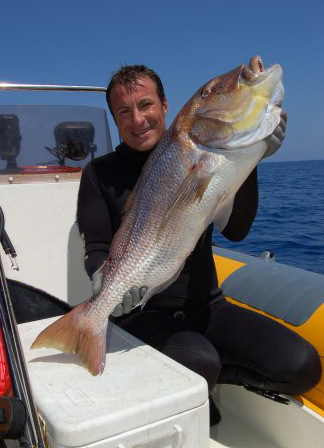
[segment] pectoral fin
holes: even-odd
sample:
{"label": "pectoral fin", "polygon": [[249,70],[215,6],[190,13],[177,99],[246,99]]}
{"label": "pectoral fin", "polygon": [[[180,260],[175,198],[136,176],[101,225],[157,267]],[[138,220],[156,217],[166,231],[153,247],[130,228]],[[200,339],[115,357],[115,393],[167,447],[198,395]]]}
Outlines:
{"label": "pectoral fin", "polygon": [[200,164],[197,164],[190,172],[183,181],[175,194],[173,202],[171,206],[167,211],[164,216],[161,223],[160,230],[162,230],[171,219],[183,208],[195,203],[199,202],[203,196],[212,178],[212,173],[207,173],[202,170]]}
{"label": "pectoral fin", "polygon": [[167,280],[163,283],[153,288],[148,290],[145,295],[142,299],[138,304],[137,306],[140,306],[142,310],[143,309],[149,299],[154,295],[164,290],[169,286],[176,281],[180,274],[185,264],[185,260],[175,273]]}

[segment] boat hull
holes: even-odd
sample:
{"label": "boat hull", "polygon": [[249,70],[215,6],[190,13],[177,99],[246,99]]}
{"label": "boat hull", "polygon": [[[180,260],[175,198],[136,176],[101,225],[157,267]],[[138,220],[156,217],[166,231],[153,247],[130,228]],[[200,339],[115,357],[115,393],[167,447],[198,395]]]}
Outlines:
{"label": "boat hull", "polygon": [[[324,279],[323,275],[278,263],[270,257],[263,258],[251,256],[219,248],[214,248],[214,256],[219,282],[227,299],[236,305],[247,308],[257,313],[263,314],[289,328],[307,340],[315,347],[319,354],[323,371],[324,371],[324,336],[323,332],[324,322]],[[302,395],[294,398],[324,418],[324,377],[323,373],[320,381],[313,389]]]}

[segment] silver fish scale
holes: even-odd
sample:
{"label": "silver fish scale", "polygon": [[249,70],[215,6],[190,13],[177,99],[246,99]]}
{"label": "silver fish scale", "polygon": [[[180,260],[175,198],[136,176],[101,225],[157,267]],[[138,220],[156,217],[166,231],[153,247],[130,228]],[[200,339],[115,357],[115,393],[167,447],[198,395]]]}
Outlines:
{"label": "silver fish scale", "polygon": [[[216,186],[210,185],[201,201],[197,201],[193,204],[179,209],[168,221],[165,227],[161,229],[161,224],[165,214],[172,204],[179,187],[188,173],[178,146],[170,143],[169,132],[150,158],[136,187],[136,195],[131,208],[125,215],[123,223],[115,237],[111,250],[110,257],[103,270],[103,284],[102,289],[95,301],[96,307],[104,320],[113,311],[116,305],[122,301],[123,294],[134,286],[140,287],[146,285],[150,291],[165,283],[177,273],[187,257],[193,249],[200,236],[211,221],[212,212],[214,208],[212,197],[216,198],[215,192]],[[190,154],[191,161],[198,160],[204,151],[197,149],[194,154]],[[209,153],[210,165],[217,166],[218,158]]]}
{"label": "silver fish scale", "polygon": [[[148,286],[148,292],[144,300],[170,284],[170,279],[174,279],[205,229],[213,221],[217,224],[227,206],[232,203],[235,193],[264,154],[265,145],[250,153],[248,149],[211,152],[200,149],[191,145],[190,149],[182,148],[170,140],[174,129],[170,128],[161,142],[150,157],[135,188],[133,203],[125,215],[122,224],[114,238],[109,259],[103,269],[103,287],[93,303],[103,322],[122,300],[123,294],[133,287]],[[202,197],[195,198],[197,191],[193,191],[192,196],[183,207],[180,202],[165,222],[165,216],[175,202],[179,188],[186,180],[197,166],[199,177],[208,180]]]}

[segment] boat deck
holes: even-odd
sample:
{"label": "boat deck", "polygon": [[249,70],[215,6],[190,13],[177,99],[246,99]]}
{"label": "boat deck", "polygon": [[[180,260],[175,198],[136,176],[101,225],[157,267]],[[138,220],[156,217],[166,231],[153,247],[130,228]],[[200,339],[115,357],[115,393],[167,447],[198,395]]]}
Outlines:
{"label": "boat deck", "polygon": [[258,448],[303,448],[307,447],[318,448],[323,448],[324,432],[324,418],[292,398],[288,397],[291,401],[290,405],[280,404],[250,392],[239,386],[222,385],[217,388],[214,399],[220,410],[222,418],[219,424],[210,428],[210,448],[218,448],[222,447],[233,448],[239,447]]}

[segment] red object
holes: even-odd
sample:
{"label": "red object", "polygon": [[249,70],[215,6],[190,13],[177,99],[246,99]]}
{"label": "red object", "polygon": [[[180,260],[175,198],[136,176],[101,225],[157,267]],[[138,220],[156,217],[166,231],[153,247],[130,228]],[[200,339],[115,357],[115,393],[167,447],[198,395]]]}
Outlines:
{"label": "red object", "polygon": [[18,169],[17,173],[20,174],[37,174],[42,173],[51,174],[68,173],[72,173],[79,172],[83,169],[81,167],[77,167],[49,165],[36,165],[34,166],[20,166]]}
{"label": "red object", "polygon": [[6,353],[5,345],[2,332],[2,330],[0,327],[0,396],[6,395],[7,396],[12,396],[13,394],[12,386],[10,376],[9,368]]}

